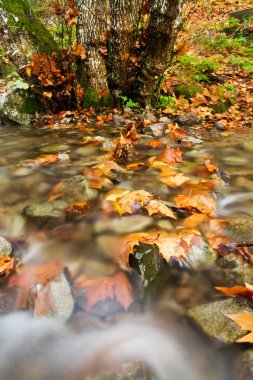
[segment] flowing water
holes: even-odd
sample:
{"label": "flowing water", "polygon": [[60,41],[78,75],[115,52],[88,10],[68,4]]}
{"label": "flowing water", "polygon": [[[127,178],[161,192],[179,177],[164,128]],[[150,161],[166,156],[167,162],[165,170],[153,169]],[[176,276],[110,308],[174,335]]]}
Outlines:
{"label": "flowing water", "polygon": [[[174,268],[171,275],[163,281],[151,295],[143,298],[140,289],[136,286],[137,301],[128,314],[120,310],[98,310],[88,314],[79,304],[71,321],[67,323],[53,319],[34,318],[27,312],[8,313],[13,309],[3,299],[1,304],[0,333],[1,348],[0,363],[0,380],[12,380],[103,379],[145,379],[147,368],[141,369],[140,362],[147,364],[150,371],[149,378],[165,380],[231,380],[236,379],[231,361],[239,349],[229,349],[205,337],[182,315],[180,303],[192,306],[204,300],[211,301],[207,291],[214,285],[208,282],[205,272],[193,275],[186,269]],[[84,169],[104,160],[109,151],[99,149],[96,144],[83,144],[84,132],[78,129],[52,130],[30,127],[7,126],[0,126],[0,201],[0,234],[13,242],[14,250],[24,263],[39,263],[52,260],[58,260],[68,267],[73,276],[83,274],[99,278],[114,273],[118,265],[105,253],[106,237],[113,237],[130,229],[129,225],[123,226],[102,215],[100,211],[85,219],[61,221],[57,224],[46,221],[36,224],[25,217],[23,211],[30,204],[46,201],[54,185],[61,181],[82,173]],[[229,137],[209,138],[193,147],[185,149],[183,169],[186,174],[191,173],[199,162],[211,157],[218,167],[229,172],[231,181],[220,188],[217,196],[218,216],[231,219],[239,213],[253,216],[253,130],[246,133],[235,133]],[[167,189],[156,181],[152,172],[144,171],[130,177],[115,178],[116,187],[143,189],[154,193],[164,199]],[[33,159],[44,152],[55,154],[67,154],[66,159],[47,166],[19,165],[24,160]],[[106,148],[110,143],[110,138],[117,133],[112,129],[106,131],[101,129],[101,140]],[[136,162],[155,153],[138,144]],[[133,375],[116,374],[125,372],[122,363],[130,363],[130,371],[138,371]],[[109,375],[113,368],[114,375]]]}

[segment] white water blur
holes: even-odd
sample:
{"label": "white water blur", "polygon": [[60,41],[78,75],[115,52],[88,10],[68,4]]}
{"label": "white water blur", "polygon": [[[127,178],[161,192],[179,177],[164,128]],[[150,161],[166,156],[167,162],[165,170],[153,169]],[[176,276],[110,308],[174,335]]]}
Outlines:
{"label": "white water blur", "polygon": [[253,192],[247,192],[245,193],[227,194],[222,198],[218,200],[218,211],[219,215],[225,216],[232,215],[239,212],[241,213],[245,213],[253,216]]}
{"label": "white water blur", "polygon": [[189,334],[180,334],[180,326],[170,326],[169,320],[166,329],[159,326],[151,316],[134,316],[120,322],[114,326],[104,329],[98,328],[76,333],[59,321],[43,318],[35,319],[25,313],[18,313],[0,318],[0,338],[1,344],[0,367],[0,380],[70,380],[85,379],[85,374],[96,362],[96,368],[102,370],[109,367],[113,364],[138,360],[148,364],[155,372],[157,380],[225,380],[224,373],[219,364],[218,354],[215,360],[215,367],[210,364],[212,360],[205,353],[195,338],[189,338]]}

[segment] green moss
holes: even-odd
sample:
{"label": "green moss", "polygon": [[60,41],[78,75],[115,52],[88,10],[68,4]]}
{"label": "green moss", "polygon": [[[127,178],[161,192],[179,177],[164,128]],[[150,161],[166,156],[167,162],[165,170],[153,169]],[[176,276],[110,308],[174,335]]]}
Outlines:
{"label": "green moss", "polygon": [[4,49],[0,46],[0,78],[2,79],[6,79],[6,77],[12,73],[15,69],[14,68],[8,61],[6,58],[6,53]]}
{"label": "green moss", "polygon": [[83,100],[83,104],[82,104],[84,108],[95,107],[100,107],[113,106],[113,102],[111,97],[110,94],[108,94],[102,97],[99,97],[98,93],[97,93],[93,90],[89,88],[86,88],[85,91],[84,99]]}
{"label": "green moss", "polygon": [[175,92],[177,96],[184,95],[186,99],[189,99],[195,97],[198,93],[202,94],[204,90],[205,89],[201,86],[196,84],[192,84],[190,85],[181,85],[177,86]]}
{"label": "green moss", "polygon": [[24,98],[22,103],[20,109],[23,113],[25,113],[33,115],[41,108],[41,106],[35,96],[30,94],[27,94]]}
{"label": "green moss", "polygon": [[25,30],[31,37],[35,44],[41,52],[51,53],[52,51],[57,50],[57,45],[53,38],[49,32],[31,9],[29,2],[26,0],[2,0],[2,4],[3,8],[9,15],[8,24],[12,27],[16,29]]}
{"label": "green moss", "polygon": [[228,111],[228,110],[231,105],[229,102],[219,102],[219,103],[211,105],[209,106],[213,109],[213,113],[216,114],[223,113],[227,111]]}

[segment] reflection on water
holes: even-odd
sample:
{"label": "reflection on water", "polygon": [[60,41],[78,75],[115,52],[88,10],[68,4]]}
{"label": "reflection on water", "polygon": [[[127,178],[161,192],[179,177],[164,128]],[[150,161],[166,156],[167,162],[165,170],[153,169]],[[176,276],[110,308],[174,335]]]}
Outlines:
{"label": "reflection on water", "polygon": [[[178,280],[176,275],[167,281],[167,286],[178,287],[169,298],[161,297],[159,302],[160,291],[156,293],[157,310],[149,299],[137,303],[127,318],[121,309],[113,316],[104,314],[101,323],[101,312],[89,317],[79,304],[77,310],[81,313],[77,323],[73,322],[71,327],[55,320],[33,319],[25,314],[13,314],[0,318],[0,339],[1,343],[0,372],[0,380],[19,380],[118,379],[122,378],[101,376],[93,371],[108,371],[125,362],[145,362],[155,374],[148,377],[164,380],[200,380],[205,379],[232,380],[233,376],[230,371],[230,365],[217,346],[211,347],[210,343],[197,336],[192,326],[186,326],[185,318],[172,318],[171,305],[176,292],[187,304],[190,296],[197,305],[199,299],[205,298],[212,284],[208,284],[208,277],[195,275],[194,294],[189,292],[186,283],[192,281],[187,270]],[[169,231],[172,227],[169,222],[156,221],[152,218],[146,216],[138,219],[124,218],[120,221],[106,218],[99,211],[79,223],[68,220],[60,225],[51,224],[47,221],[36,226],[24,217],[23,209],[32,203],[46,201],[54,185],[61,181],[83,173],[84,168],[100,162],[108,153],[105,148],[102,152],[94,145],[90,146],[83,144],[84,132],[77,130],[46,130],[27,127],[0,126],[0,234],[13,241],[14,249],[21,255],[23,263],[39,263],[52,260],[58,260],[69,269],[73,276],[82,274],[99,278],[116,272],[118,264],[106,252],[111,249],[105,247],[106,235],[112,236],[150,228],[159,223]],[[218,196],[218,212],[221,217],[234,217],[237,213],[253,215],[253,132],[235,135],[222,141],[206,142],[186,151],[184,156],[188,166],[185,171],[189,173],[194,169],[194,163],[212,157],[219,167],[228,171],[231,177],[231,183],[220,188]],[[115,179],[115,185],[119,187],[144,189],[162,197],[168,193],[167,186],[157,182],[154,172],[150,171],[133,174],[130,180],[127,176]],[[45,153],[69,154],[69,158],[49,166],[19,165],[24,160],[28,160]],[[100,139],[106,148],[111,145],[109,137],[116,132],[108,130]],[[146,150],[140,145],[136,161],[154,153]],[[145,375],[138,375],[127,378],[146,379]],[[170,308],[166,311],[166,303],[171,303]],[[0,301],[0,309],[4,312],[4,306]],[[141,297],[137,286],[137,299]]]}

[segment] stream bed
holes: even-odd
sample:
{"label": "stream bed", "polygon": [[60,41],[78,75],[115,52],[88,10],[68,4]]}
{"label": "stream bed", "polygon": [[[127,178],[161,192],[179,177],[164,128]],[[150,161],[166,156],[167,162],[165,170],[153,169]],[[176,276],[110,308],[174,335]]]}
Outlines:
{"label": "stream bed", "polygon": [[[184,185],[172,188],[157,180],[158,171],[141,164],[160,155],[169,142],[166,136],[161,139],[165,144],[150,150],[146,145],[151,139],[144,136],[136,142],[133,155],[128,162],[118,163],[128,171],[110,171],[99,178],[93,168],[102,163],[110,161],[120,129],[110,126],[90,129],[88,140],[86,128],[49,129],[44,127],[0,125],[0,235],[12,245],[12,254],[24,267],[43,266],[58,262],[64,269],[50,290],[54,305],[48,313],[44,304],[34,305],[33,293],[42,291],[41,284],[35,284],[26,306],[21,301],[25,291],[20,282],[12,275],[0,283],[0,337],[1,343],[0,380],[66,380],[70,379],[95,380],[151,379],[166,380],[239,380],[240,356],[251,346],[231,344],[235,339],[234,332],[227,332],[223,321],[219,327],[219,319],[223,309],[213,307],[211,316],[199,316],[199,306],[220,301],[228,303],[228,315],[250,307],[247,300],[238,300],[238,305],[231,304],[234,300],[219,293],[214,286],[243,285],[244,281],[252,283],[252,265],[245,256],[240,259],[231,252],[207,263],[193,255],[191,260],[182,261],[171,258],[165,263],[156,246],[148,241],[132,251],[129,265],[118,259],[120,238],[151,231],[163,231],[171,236],[190,227],[170,218],[139,212],[134,215],[122,215],[110,212],[105,195],[113,189],[144,190],[158,197],[181,218],[190,216],[182,209],[174,211],[173,198],[181,193]],[[209,174],[203,171],[203,163],[209,158],[220,170],[214,195],[216,207],[211,219],[220,221],[210,232],[208,223],[200,232],[215,245],[228,238],[238,242],[253,240],[253,130],[248,130],[224,136],[218,132],[198,135],[192,146],[182,145],[183,161],[179,164],[181,173],[194,181],[201,177],[200,184],[207,181]],[[102,281],[103,287],[98,286],[100,279],[112,279],[116,282],[112,285]],[[230,226],[220,232],[223,219]],[[247,373],[246,369],[240,380],[252,379]],[[88,182],[82,182],[82,177],[88,178]],[[119,281],[126,285],[120,289]]]}

